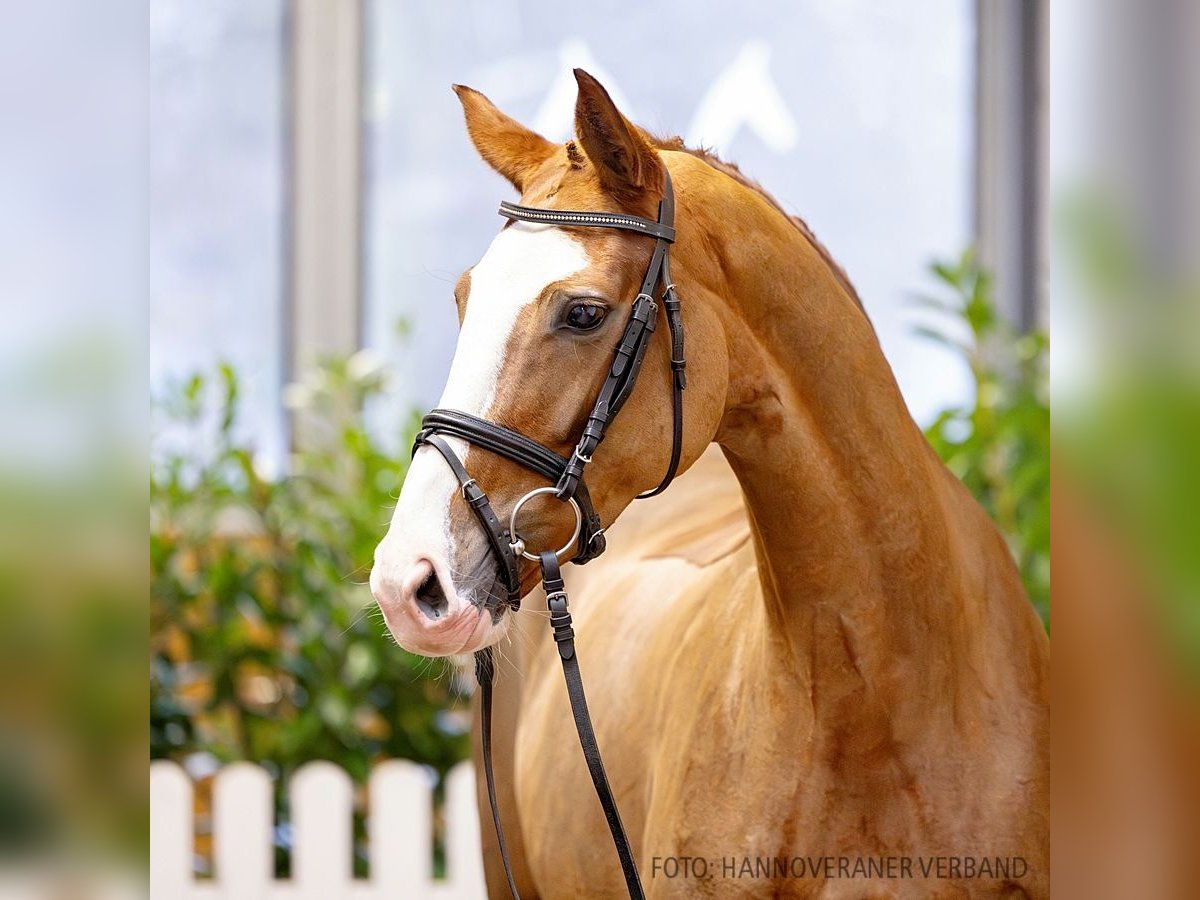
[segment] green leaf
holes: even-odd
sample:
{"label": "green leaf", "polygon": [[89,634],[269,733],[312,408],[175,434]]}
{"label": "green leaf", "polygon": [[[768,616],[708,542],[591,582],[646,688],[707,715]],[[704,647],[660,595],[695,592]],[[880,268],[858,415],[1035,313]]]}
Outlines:
{"label": "green leaf", "polygon": [[1048,340],[1042,332],[1014,336],[997,312],[991,275],[978,267],[970,250],[956,262],[937,261],[929,267],[935,279],[950,290],[948,297],[918,297],[913,305],[953,315],[971,336],[969,343],[950,336],[945,331],[922,325],[914,328],[916,334],[956,351],[968,361],[975,381],[974,405],[970,408],[941,410],[926,430],[926,436],[952,472],[960,478],[984,508],[996,518],[1017,559],[1023,560],[1021,571],[1028,594],[1045,621],[1049,612],[1049,417],[1047,381]]}

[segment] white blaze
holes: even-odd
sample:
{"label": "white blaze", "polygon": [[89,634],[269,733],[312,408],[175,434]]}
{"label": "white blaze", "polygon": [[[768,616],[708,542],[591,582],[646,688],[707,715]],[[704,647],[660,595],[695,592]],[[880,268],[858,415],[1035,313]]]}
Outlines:
{"label": "white blaze", "polygon": [[[546,285],[569,277],[585,268],[589,261],[581,242],[559,228],[517,222],[501,231],[471,273],[469,302],[449,374],[439,406],[485,416],[493,403],[509,337],[523,309],[536,301]],[[474,561],[456,560],[448,522],[449,500],[460,487],[445,462],[431,447],[417,453],[406,477],[388,534],[376,553],[376,570],[390,569],[397,578],[421,557],[430,559],[443,577],[452,577],[455,570]],[[462,459],[468,446],[458,439],[446,438]]]}
{"label": "white blaze", "polygon": [[516,222],[499,233],[470,276],[470,300],[447,382],[439,406],[484,416],[493,401],[508,339],[523,309],[534,302],[548,284],[567,278],[587,267],[588,258],[581,243],[563,230],[553,227]]}

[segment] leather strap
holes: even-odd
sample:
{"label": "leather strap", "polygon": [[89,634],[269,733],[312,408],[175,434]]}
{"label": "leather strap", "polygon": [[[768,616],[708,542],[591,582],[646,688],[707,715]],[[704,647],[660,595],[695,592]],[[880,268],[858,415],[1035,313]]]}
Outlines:
{"label": "leather strap", "polygon": [[[650,497],[662,492],[672,481],[677,470],[682,441],[682,392],[686,382],[673,360],[683,361],[682,320],[679,302],[669,275],[669,247],[674,237],[673,227],[670,239],[658,237],[624,332],[615,352],[614,358],[578,443],[557,485],[559,498],[569,497],[581,482],[584,469],[603,440],[608,426],[632,393],[651,336],[656,328],[658,308],[655,298],[659,284],[663,285],[664,306],[669,295],[675,312],[667,311],[672,340],[673,439],[671,460],[666,474],[657,487],[639,497]],[[659,223],[674,225],[674,193],[670,176],[665,174],[664,195],[659,207]]]}
{"label": "leather strap", "polygon": [[443,439],[433,434],[425,434],[416,445],[427,444],[436,449],[450,467],[460,484],[461,494],[475,514],[483,529],[495,556],[501,563],[501,571],[508,594],[507,602],[515,609],[520,609],[520,582],[516,559],[509,546],[510,536],[494,512],[486,494],[464,468],[454,452]]}
{"label": "leather strap", "polygon": [[[521,434],[475,416],[457,410],[435,409],[425,416],[414,444],[414,450],[434,434],[448,434],[460,438],[518,464],[540,475],[548,481],[556,483],[567,463],[567,459]],[[582,565],[602,554],[607,546],[600,517],[595,509],[585,484],[579,482],[574,497],[580,508],[583,519],[579,548],[571,562]]]}
{"label": "leather strap", "polygon": [[418,436],[418,441],[427,433],[442,432],[463,438],[469,442],[511,460],[535,472],[549,481],[555,481],[566,462],[565,458],[520,433],[459,410],[437,408],[430,411],[422,420],[422,429]]}
{"label": "leather strap", "polygon": [[577,656],[575,652],[574,635],[567,597],[558,562],[553,552],[548,551],[539,554],[554,640],[557,644],[575,725],[584,757],[616,849],[630,898],[645,898],[630,844],[622,823],[617,805],[608,781],[589,713]]}
{"label": "leather strap", "polygon": [[654,221],[630,214],[585,211],[555,210],[524,206],[502,200],[498,210],[499,214],[510,219],[557,226],[612,228],[650,235],[669,243],[675,240],[675,232],[671,220]]}
{"label": "leather strap", "polygon": [[506,877],[513,900],[520,900],[512,870],[499,810],[495,785],[491,734],[492,728],[492,699],[495,668],[492,648],[488,647],[475,652],[475,673],[481,692],[481,742],[487,794],[494,827]]}
{"label": "leather strap", "polygon": [[[540,553],[540,562],[553,636],[557,646],[576,730],[592,782],[606,819],[630,897],[636,900],[644,900],[645,895],[633,855],[605,769],[591,720],[574,643],[575,636],[564,583],[557,558],[551,550]],[[494,670],[493,653],[491,647],[475,652],[476,677],[480,686],[481,746],[488,802],[506,878],[513,900],[520,900],[513,873],[496,795],[492,743],[492,713]]]}
{"label": "leather strap", "polygon": [[557,483],[558,496],[564,498],[572,495],[582,482],[583,471],[604,438],[609,425],[629,397],[636,382],[649,341],[657,322],[657,304],[651,296],[643,292],[636,298],[623,335],[614,353],[614,357],[586,423],[582,434]]}

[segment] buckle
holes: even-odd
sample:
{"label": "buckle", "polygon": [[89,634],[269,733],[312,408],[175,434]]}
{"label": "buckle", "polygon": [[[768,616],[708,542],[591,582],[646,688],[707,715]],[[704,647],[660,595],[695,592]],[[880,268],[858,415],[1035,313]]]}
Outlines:
{"label": "buckle", "polygon": [[[645,293],[639,293],[635,299],[631,319],[640,322],[645,323],[650,320],[653,313],[657,311],[657,302],[652,295]],[[638,313],[638,304],[644,300],[646,301],[643,307],[646,311],[646,318],[639,318]]]}

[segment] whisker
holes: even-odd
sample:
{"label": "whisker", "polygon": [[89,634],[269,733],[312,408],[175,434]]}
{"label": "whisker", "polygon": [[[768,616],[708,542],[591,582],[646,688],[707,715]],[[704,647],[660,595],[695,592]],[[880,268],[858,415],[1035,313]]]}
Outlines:
{"label": "whisker", "polygon": [[371,613],[371,608],[374,604],[369,605],[364,605],[345,629],[340,632],[341,637],[345,635],[353,629],[365,617],[369,617]]}
{"label": "whisker", "polygon": [[341,577],[343,581],[348,580],[352,578],[365,570],[369,571],[371,567],[372,563],[364,563],[349,572],[342,575]]}
{"label": "whisker", "polygon": [[524,674],[514,659],[504,652],[503,641],[497,643],[495,647],[502,663],[506,663],[515,676],[523,680]]}

